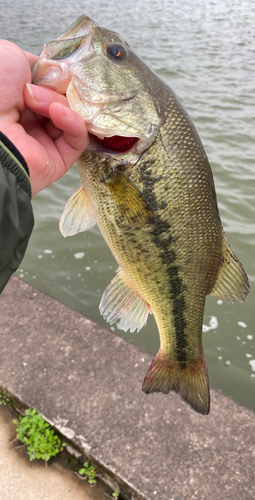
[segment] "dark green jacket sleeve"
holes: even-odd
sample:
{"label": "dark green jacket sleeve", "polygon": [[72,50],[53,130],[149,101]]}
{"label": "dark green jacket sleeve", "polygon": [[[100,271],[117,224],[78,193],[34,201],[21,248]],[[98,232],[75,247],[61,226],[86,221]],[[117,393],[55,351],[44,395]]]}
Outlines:
{"label": "dark green jacket sleeve", "polygon": [[23,258],[34,223],[31,201],[31,186],[29,176],[29,171],[25,160],[16,148],[5,135],[0,132],[0,292],[2,291],[12,274],[19,266]]}

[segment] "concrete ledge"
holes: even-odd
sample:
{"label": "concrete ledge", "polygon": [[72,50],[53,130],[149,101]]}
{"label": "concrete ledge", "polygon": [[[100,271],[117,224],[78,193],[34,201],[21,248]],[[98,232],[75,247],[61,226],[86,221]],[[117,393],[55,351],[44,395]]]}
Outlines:
{"label": "concrete ledge", "polygon": [[1,332],[0,337],[0,386],[25,406],[34,407],[46,417],[72,443],[73,447],[98,465],[107,482],[121,487],[126,498],[149,500],[155,499],[166,500],[214,499],[221,500],[255,500],[255,413],[212,390],[211,415],[204,417],[196,414],[174,394],[165,395],[157,394],[147,396],[141,392],[142,382],[151,361],[152,356],[142,349],[133,345],[17,278],[13,277],[0,297]]}

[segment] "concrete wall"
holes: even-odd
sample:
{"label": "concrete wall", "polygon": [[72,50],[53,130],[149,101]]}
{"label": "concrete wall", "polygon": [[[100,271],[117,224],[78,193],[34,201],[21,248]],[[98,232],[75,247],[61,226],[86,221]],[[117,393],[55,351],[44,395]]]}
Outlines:
{"label": "concrete wall", "polygon": [[68,439],[75,449],[84,454],[98,466],[105,479],[113,485],[120,485],[126,498],[134,499],[187,500],[193,499],[228,500],[255,500],[255,414],[215,391],[211,391],[211,413],[207,417],[196,414],[175,393],[146,395],[141,390],[142,383],[152,358],[145,350],[135,346],[17,278],[12,278],[0,298],[1,331],[0,336],[0,385],[22,405],[36,408]]}

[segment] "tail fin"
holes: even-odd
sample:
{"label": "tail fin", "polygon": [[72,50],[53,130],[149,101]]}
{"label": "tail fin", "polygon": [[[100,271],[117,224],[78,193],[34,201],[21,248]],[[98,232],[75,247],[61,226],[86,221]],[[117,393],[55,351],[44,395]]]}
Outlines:
{"label": "tail fin", "polygon": [[187,364],[185,368],[177,364],[164,359],[159,351],[157,355],[154,358],[144,380],[142,390],[147,394],[155,392],[161,392],[167,394],[172,390],[179,394],[183,400],[189,404],[193,410],[204,415],[210,414],[210,394],[207,367],[204,355],[199,362],[193,365]]}

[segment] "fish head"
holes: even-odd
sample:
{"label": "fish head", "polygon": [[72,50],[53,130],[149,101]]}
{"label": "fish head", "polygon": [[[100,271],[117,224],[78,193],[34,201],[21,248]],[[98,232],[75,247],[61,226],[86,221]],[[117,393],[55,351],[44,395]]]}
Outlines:
{"label": "fish head", "polygon": [[81,115],[87,124],[87,128],[91,135],[89,150],[99,154],[114,155],[132,155],[134,159],[150,146],[155,139],[160,125],[160,113],[159,106],[151,90],[153,79],[159,79],[135,53],[124,39],[115,32],[100,27],[92,20],[83,14],[58,38],[45,44],[43,52],[33,67],[32,72],[32,79],[33,83],[51,88],[67,97],[70,107]]}

